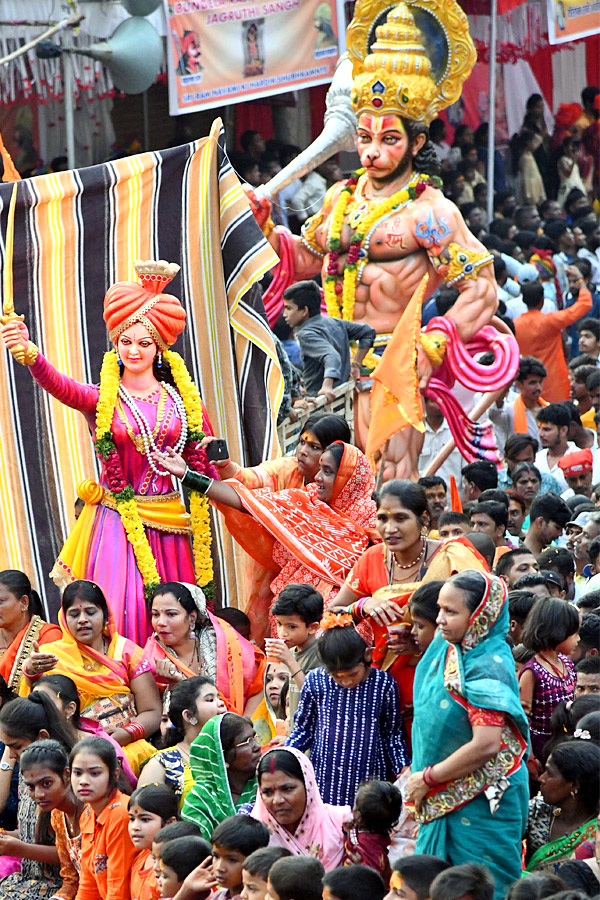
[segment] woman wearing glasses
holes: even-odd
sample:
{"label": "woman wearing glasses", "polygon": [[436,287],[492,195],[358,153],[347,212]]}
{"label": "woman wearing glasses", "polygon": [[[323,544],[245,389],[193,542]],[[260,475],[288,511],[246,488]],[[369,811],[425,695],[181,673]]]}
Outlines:
{"label": "woman wearing glasses", "polygon": [[182,811],[182,817],[197,824],[203,837],[209,840],[216,826],[227,817],[235,814],[243,804],[254,802],[257,790],[256,769],[260,756],[260,746],[250,719],[229,712],[210,719],[190,746],[190,765],[195,782],[186,797]]}

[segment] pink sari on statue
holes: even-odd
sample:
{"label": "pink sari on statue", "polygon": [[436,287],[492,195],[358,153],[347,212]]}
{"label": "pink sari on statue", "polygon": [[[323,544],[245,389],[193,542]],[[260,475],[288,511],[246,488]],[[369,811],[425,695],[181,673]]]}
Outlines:
{"label": "pink sari on statue", "polygon": [[[88,481],[85,506],[58,558],[51,575],[60,588],[77,579],[91,580],[98,584],[110,602],[118,632],[141,646],[149,634],[143,582],[137,566],[132,545],[128,540],[118,511],[107,504],[107,498],[94,482]],[[147,501],[154,511],[153,516],[159,523],[156,528],[146,522],[146,534],[162,581],[194,582],[195,578],[189,520],[170,475],[158,475],[150,468],[146,455],[138,451],[132,437],[140,432],[128,406],[118,406],[113,415],[112,432],[122,464],[124,477],[131,484],[136,496]],[[40,353],[29,370],[37,383],[60,402],[82,413],[94,437],[99,388],[95,385],[81,383],[59,372]],[[171,397],[157,392],[137,402],[151,429],[158,424],[157,445],[162,450],[175,444],[181,434],[181,420]],[[160,523],[161,512],[174,504],[178,507],[170,522]],[[209,418],[203,405],[203,431],[212,436]],[[106,466],[104,462],[98,486],[107,491]]]}

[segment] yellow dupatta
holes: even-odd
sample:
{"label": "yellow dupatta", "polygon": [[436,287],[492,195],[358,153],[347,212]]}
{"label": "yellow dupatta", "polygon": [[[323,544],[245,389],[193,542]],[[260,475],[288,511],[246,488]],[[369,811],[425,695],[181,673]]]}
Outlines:
{"label": "yellow dupatta", "polygon": [[[77,641],[68,629],[62,608],[59,613],[59,622],[63,635],[61,641],[51,642],[44,645],[44,652],[55,655],[59,661],[52,672],[66,675],[74,681],[80,696],[81,707],[83,711],[97,699],[130,692],[129,674],[126,664],[120,661],[123,657],[123,652],[129,641],[116,632],[112,614],[109,609],[108,629],[111,640],[106,654],[97,651]],[[20,695],[29,694],[29,688],[23,679],[21,683]]]}

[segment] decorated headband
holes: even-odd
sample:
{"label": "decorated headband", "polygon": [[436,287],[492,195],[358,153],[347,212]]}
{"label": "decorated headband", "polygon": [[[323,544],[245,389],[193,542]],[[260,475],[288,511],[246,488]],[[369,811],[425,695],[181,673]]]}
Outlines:
{"label": "decorated headband", "polygon": [[385,0],[358,0],[347,34],[348,53],[353,62],[354,80],[350,99],[357,115],[369,112],[376,115],[394,114],[429,125],[439,111],[453,103],[460,95],[463,83],[470,73],[476,60],[476,51],[469,34],[467,18],[455,0],[405,0],[391,7]]}

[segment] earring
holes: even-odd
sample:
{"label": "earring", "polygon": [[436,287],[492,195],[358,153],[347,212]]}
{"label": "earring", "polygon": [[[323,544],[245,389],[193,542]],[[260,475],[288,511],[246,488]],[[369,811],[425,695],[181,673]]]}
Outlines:
{"label": "earring", "polygon": [[189,722],[191,725],[195,725],[194,726],[198,724],[198,719],[195,717],[190,717]]}
{"label": "earring", "polygon": [[570,796],[573,798],[575,798],[577,794],[577,792],[576,790],[572,790]]}
{"label": "earring", "polygon": [[423,526],[421,530],[421,535],[422,537],[426,537],[428,533],[428,528],[425,526]]}
{"label": "earring", "polygon": [[103,635],[107,637],[109,636],[109,630],[108,623],[106,623],[103,628]]}
{"label": "earring", "polygon": [[195,627],[195,623],[194,623],[190,625],[190,631],[189,636],[191,640],[195,639],[196,635]]}
{"label": "earring", "polygon": [[229,768],[229,763],[227,762],[225,762],[225,767],[228,768]]}
{"label": "earring", "polygon": [[162,368],[162,351],[159,351],[157,357],[157,368]]}
{"label": "earring", "polygon": [[117,354],[117,362],[119,366],[119,367],[123,367],[123,365],[124,365],[122,361],[118,355],[118,352]]}

